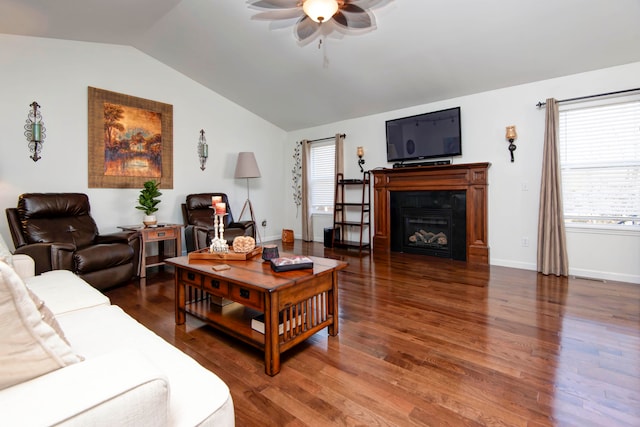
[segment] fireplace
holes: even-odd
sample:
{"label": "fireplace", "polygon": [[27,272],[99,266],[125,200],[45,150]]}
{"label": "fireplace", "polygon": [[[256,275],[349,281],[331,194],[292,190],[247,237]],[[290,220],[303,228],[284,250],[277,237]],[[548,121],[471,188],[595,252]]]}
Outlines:
{"label": "fireplace", "polygon": [[[374,222],[373,249],[374,253],[386,253],[390,251],[413,252],[427,255],[447,257],[472,263],[489,264],[487,205],[488,173],[489,163],[474,163],[472,164],[460,164],[379,169],[372,169],[374,198]],[[403,206],[396,198],[405,195],[412,199]],[[397,232],[402,227],[405,231],[397,237]],[[403,217],[400,223],[395,222],[397,216]],[[446,205],[452,205],[450,213]],[[417,202],[421,197],[427,201]],[[409,239],[413,235],[416,239]],[[435,235],[439,236],[433,241]]]}
{"label": "fireplace", "polygon": [[466,191],[446,191],[419,191],[407,192],[403,191],[391,192],[391,251],[423,254],[466,261]]}

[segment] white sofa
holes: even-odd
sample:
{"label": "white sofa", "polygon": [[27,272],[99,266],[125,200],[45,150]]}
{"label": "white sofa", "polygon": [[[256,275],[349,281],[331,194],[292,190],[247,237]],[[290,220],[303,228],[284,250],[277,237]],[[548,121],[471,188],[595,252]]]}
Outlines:
{"label": "white sofa", "polygon": [[[41,319],[33,319],[40,331],[50,334],[44,340],[66,338],[72,351],[57,361],[62,367],[57,366],[49,372],[6,386],[14,375],[33,375],[23,366],[30,366],[27,361],[33,355],[20,356],[25,365],[15,364],[10,347],[22,338],[6,329],[11,319],[0,316],[0,380],[6,384],[0,391],[0,425],[22,426],[69,425],[116,426],[203,426],[207,425],[233,426],[235,422],[233,403],[228,387],[222,380],[188,356],[140,324],[117,306],[111,305],[108,298],[69,271],[51,271],[38,276],[33,275],[33,261],[24,255],[13,255],[10,263],[0,260],[0,305],[15,307],[16,293],[22,292],[18,281],[25,284],[37,297],[33,306],[23,303],[19,310],[38,308],[38,297],[55,317],[53,326],[43,326]],[[57,326],[62,330],[57,338],[50,335]],[[12,362],[17,368],[7,368]],[[38,317],[46,318],[46,313]]]}

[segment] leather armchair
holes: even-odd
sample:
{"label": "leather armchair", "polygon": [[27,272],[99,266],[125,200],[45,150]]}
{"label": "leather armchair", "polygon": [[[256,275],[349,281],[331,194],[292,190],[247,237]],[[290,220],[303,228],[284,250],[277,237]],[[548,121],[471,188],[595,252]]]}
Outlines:
{"label": "leather armchair", "polygon": [[182,210],[185,228],[185,244],[188,252],[204,248],[209,246],[215,234],[214,229],[214,209],[211,208],[211,196],[222,196],[222,202],[226,203],[227,209],[227,214],[224,218],[224,237],[230,246],[236,236],[252,236],[255,240],[256,230],[254,222],[250,220],[235,222],[230,207],[228,196],[224,193],[200,193],[187,195],[186,202],[182,204]]}
{"label": "leather armchair", "polygon": [[35,260],[36,274],[52,270],[70,270],[98,289],[105,289],[128,281],[137,276],[140,256],[140,237],[138,232],[130,231],[100,235],[96,224],[90,214],[90,205],[87,195],[80,193],[29,193],[20,195],[17,208],[7,208],[6,213],[16,253],[27,254]]}

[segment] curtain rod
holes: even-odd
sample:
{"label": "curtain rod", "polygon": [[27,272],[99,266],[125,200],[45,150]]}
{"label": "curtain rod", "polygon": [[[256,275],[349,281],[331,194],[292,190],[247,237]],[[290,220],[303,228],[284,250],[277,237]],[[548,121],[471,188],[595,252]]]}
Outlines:
{"label": "curtain rod", "polygon": [[[559,103],[587,99],[606,96],[621,94],[631,92],[640,91],[640,88],[633,88],[635,89],[630,89],[612,92],[598,94],[585,96],[566,99],[560,100],[558,101]],[[536,107],[540,108],[546,105],[546,102],[537,102]]]}
{"label": "curtain rod", "polygon": [[[334,139],[335,139],[335,136],[331,136],[333,137],[329,137],[312,140],[309,140],[306,142],[311,143],[323,141]],[[344,138],[346,138],[346,134],[341,134],[340,136]]]}

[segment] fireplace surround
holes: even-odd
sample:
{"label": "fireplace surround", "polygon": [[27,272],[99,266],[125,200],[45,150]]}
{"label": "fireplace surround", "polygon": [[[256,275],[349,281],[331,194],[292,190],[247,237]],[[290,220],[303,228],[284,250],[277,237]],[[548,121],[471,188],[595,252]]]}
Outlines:
{"label": "fireplace surround", "polygon": [[[463,191],[465,202],[465,260],[471,263],[489,264],[489,256],[487,221],[487,205],[488,169],[491,163],[473,163],[467,164],[409,167],[372,170],[374,185],[374,223],[373,252],[378,253],[386,253],[397,250],[393,245],[391,220],[393,204],[397,196],[394,192],[415,192],[448,191],[458,193]],[[421,252],[427,255],[439,255]],[[416,235],[416,240],[421,238]]]}

